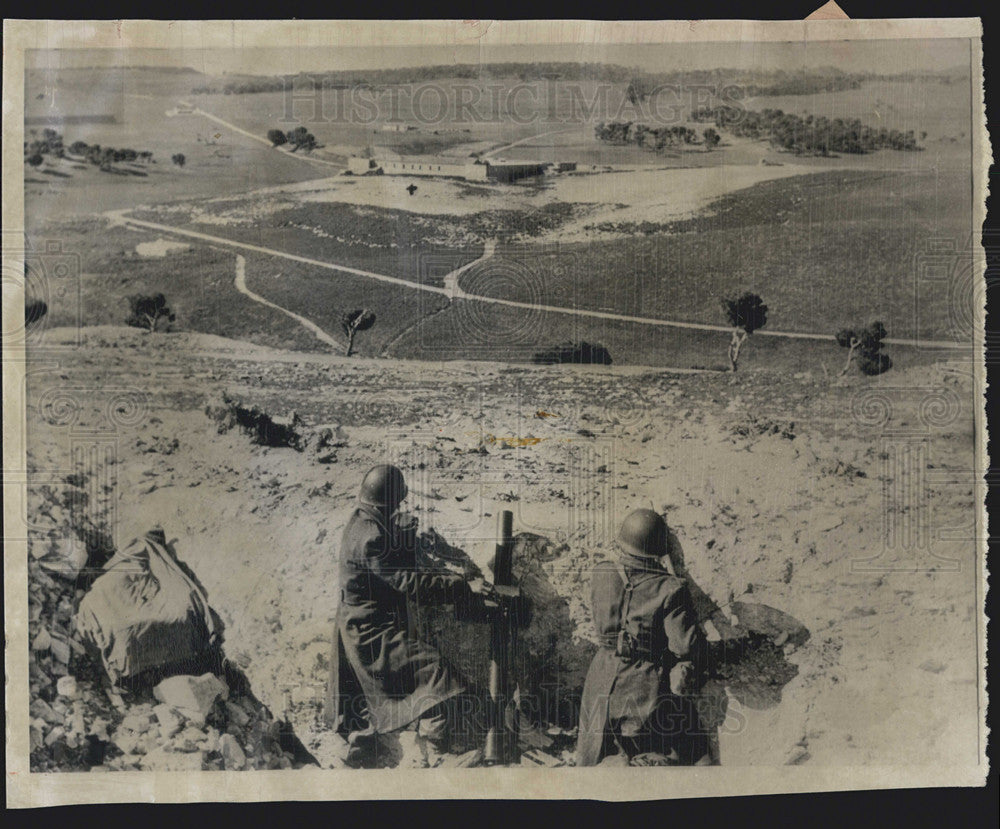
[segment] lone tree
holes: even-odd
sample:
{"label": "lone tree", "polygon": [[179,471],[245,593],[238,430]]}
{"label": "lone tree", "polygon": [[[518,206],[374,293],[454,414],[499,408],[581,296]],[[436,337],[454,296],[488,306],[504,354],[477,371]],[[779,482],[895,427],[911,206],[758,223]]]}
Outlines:
{"label": "lone tree", "polygon": [[176,165],[182,167],[185,165],[186,160],[185,155],[181,153],[176,153],[171,158],[172,162]]}
{"label": "lone tree", "polygon": [[881,321],[875,321],[866,328],[856,331],[852,329],[842,329],[835,334],[839,346],[848,348],[848,358],[839,376],[845,375],[850,368],[853,359],[857,355],[857,364],[861,372],[870,376],[879,375],[892,367],[892,359],[882,351],[883,341],[887,332]]}
{"label": "lone tree", "polygon": [[43,156],[39,153],[36,152],[28,156],[26,160],[29,165],[33,167],[39,167],[43,162]]}
{"label": "lone tree", "polygon": [[153,295],[133,295],[128,298],[131,314],[126,320],[126,325],[145,329],[151,332],[156,332],[160,320],[165,319],[169,322],[173,322],[176,316],[167,305],[165,297],[161,292]]}
{"label": "lone tree", "polygon": [[347,338],[346,356],[351,356],[353,349],[353,343],[356,332],[369,329],[375,324],[376,316],[374,312],[369,309],[360,309],[348,312],[343,315],[341,319],[342,328]]}
{"label": "lone tree", "polygon": [[729,322],[734,329],[728,350],[728,354],[732,372],[736,372],[740,351],[748,336],[766,324],[768,307],[764,304],[759,296],[753,293],[748,292],[743,294],[734,300],[728,299],[723,301]]}
{"label": "lone tree", "polygon": [[703,132],[703,137],[706,148],[710,150],[716,147],[721,142],[721,136],[714,128],[708,127]]}
{"label": "lone tree", "polygon": [[272,142],[272,147],[277,147],[287,143],[287,138],[283,130],[277,129],[272,129],[267,132],[267,139]]}
{"label": "lone tree", "polygon": [[47,305],[42,299],[31,299],[26,301],[25,308],[25,325],[28,326],[36,322],[46,315],[47,311]]}

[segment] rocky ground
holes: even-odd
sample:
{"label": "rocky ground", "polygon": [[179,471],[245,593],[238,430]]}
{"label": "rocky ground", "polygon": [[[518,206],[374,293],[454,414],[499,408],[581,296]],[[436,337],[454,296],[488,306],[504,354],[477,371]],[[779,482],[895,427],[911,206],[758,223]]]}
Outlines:
{"label": "rocky ground", "polygon": [[[343,764],[347,746],[323,728],[320,718],[335,607],[337,541],[362,473],[373,463],[389,459],[409,471],[411,510],[450,567],[485,567],[492,550],[497,510],[512,509],[522,554],[519,574],[542,599],[545,627],[527,635],[531,660],[563,677],[563,689],[539,702],[526,725],[525,763],[571,763],[573,697],[592,647],[587,601],[589,569],[608,549],[617,524],[630,509],[650,506],[667,514],[711,637],[724,644],[734,630],[756,634],[755,646],[721,669],[710,690],[719,704],[719,749],[722,764],[973,763],[977,750],[977,567],[970,526],[974,508],[972,380],[948,365],[834,381],[817,373],[673,374],[665,370],[357,360],[273,350],[206,335],[158,334],[108,327],[82,329],[82,348],[69,347],[78,332],[47,330],[45,359],[28,378],[33,767],[38,769],[131,768],[281,768],[315,761],[326,768]],[[115,698],[75,637],[72,618],[85,583],[87,552],[106,554],[158,524],[199,578],[226,625],[224,648],[231,668],[205,711],[188,718],[154,695]],[[280,419],[307,438],[293,445],[261,446],[236,418],[217,416],[230,403]],[[385,750],[386,765],[458,763],[458,758],[424,757],[404,738]],[[468,632],[452,650],[472,674],[483,667],[480,632]],[[917,481],[918,500],[904,498]]]}

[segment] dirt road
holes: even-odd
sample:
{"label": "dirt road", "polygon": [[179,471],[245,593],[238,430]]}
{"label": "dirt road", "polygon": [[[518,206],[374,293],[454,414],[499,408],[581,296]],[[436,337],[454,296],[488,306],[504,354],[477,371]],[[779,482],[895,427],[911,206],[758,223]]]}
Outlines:
{"label": "dirt road", "polygon": [[[271,141],[264,137],[252,133],[199,108],[194,108],[192,114],[202,116],[234,132],[238,133],[270,148],[283,152],[287,155],[306,162],[344,169],[344,165],[309,155],[300,155],[279,147],[274,147]],[[179,102],[184,106],[192,106],[187,102]]]}
{"label": "dirt road", "polygon": [[312,332],[320,341],[338,349],[342,348],[342,344],[328,334],[319,327],[307,319],[278,305],[251,291],[246,285],[245,268],[246,261],[242,255],[236,254],[236,272],[234,284],[237,290],[256,302],[275,309],[285,314],[298,322]]}
{"label": "dirt road", "polygon": [[[653,326],[729,333],[732,329],[726,326],[643,317],[593,310],[531,303],[467,293],[458,286],[458,271],[448,274],[449,280],[444,288],[294,254],[283,251],[165,224],[136,219],[126,215],[127,210],[119,210],[103,214],[111,221],[182,236],[213,244],[261,253],[331,270],[343,272],[412,289],[460,299],[529,310],[625,322]],[[884,343],[892,345],[941,349],[964,350],[967,344],[954,342],[887,338]],[[830,334],[761,330],[755,333],[760,336],[826,341],[834,340]],[[480,265],[490,257],[484,253],[483,257],[459,270],[463,272],[475,265]]]}

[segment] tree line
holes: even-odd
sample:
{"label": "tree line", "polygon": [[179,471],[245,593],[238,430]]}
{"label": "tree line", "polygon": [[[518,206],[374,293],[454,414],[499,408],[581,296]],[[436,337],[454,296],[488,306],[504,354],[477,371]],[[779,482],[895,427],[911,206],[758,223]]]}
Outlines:
{"label": "tree line", "polygon": [[24,142],[24,156],[27,163],[34,167],[40,166],[46,155],[58,158],[65,158],[68,154],[79,157],[105,171],[110,170],[112,163],[141,161],[147,163],[153,160],[153,152],[145,150],[140,151],[129,148],[102,147],[99,143],[91,145],[81,141],[75,141],[69,147],[65,147],[63,136],[54,129],[46,128],[42,132],[41,137],[37,137],[37,131],[31,130],[32,140]]}
{"label": "tree line", "polygon": [[641,123],[629,122],[602,122],[595,127],[595,137],[599,140],[614,144],[632,144],[658,152],[677,146],[703,144],[708,148],[716,147],[721,139],[717,131],[711,127],[704,129],[701,140],[695,130],[682,125],[666,126],[654,128]]}
{"label": "tree line", "polygon": [[760,111],[748,110],[727,105],[700,107],[692,110],[691,119],[697,122],[712,122],[720,129],[724,129],[737,136],[758,139],[768,139],[773,146],[793,152],[826,155],[832,152],[862,154],[881,149],[911,151],[920,150],[914,130],[902,131],[883,127],[877,128],[864,124],[858,119],[829,118],[810,114],[802,116],[768,108]]}
{"label": "tree line", "polygon": [[527,82],[555,79],[562,81],[595,81],[630,85],[637,99],[644,99],[655,88],[666,85],[701,85],[713,87],[736,84],[750,97],[766,95],[800,95],[856,89],[867,81],[916,80],[935,80],[948,83],[949,78],[939,74],[882,75],[871,73],[848,73],[834,67],[796,70],[751,71],[728,68],[650,72],[622,65],[593,62],[552,62],[470,63],[379,69],[326,71],[306,74],[267,76],[239,76],[218,84],[203,84],[192,88],[192,94],[247,94],[284,91],[292,89],[322,89],[364,85],[395,85],[447,79],[483,80],[494,79],[514,79]]}

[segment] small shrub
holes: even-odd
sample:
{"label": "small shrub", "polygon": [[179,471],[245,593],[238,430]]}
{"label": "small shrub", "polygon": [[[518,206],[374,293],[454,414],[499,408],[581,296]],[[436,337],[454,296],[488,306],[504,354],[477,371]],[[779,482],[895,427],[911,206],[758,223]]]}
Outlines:
{"label": "small shrub", "polygon": [[533,356],[532,361],[537,364],[591,364],[608,365],[612,364],[612,358],[608,350],[602,345],[582,341],[578,343],[568,343],[557,345],[537,353]]}
{"label": "small shrub", "polygon": [[857,354],[857,363],[861,373],[871,376],[880,374],[890,369],[893,361],[881,350],[887,331],[881,321],[876,321],[858,332],[852,329],[842,329],[835,335],[838,346],[849,348],[847,360],[840,374],[845,375],[850,368],[853,359]]}
{"label": "small shrub", "polygon": [[887,371],[892,367],[892,361],[890,357],[883,352],[878,352],[874,354],[862,353],[858,359],[858,366],[861,372],[868,376],[873,376],[878,375]]}

